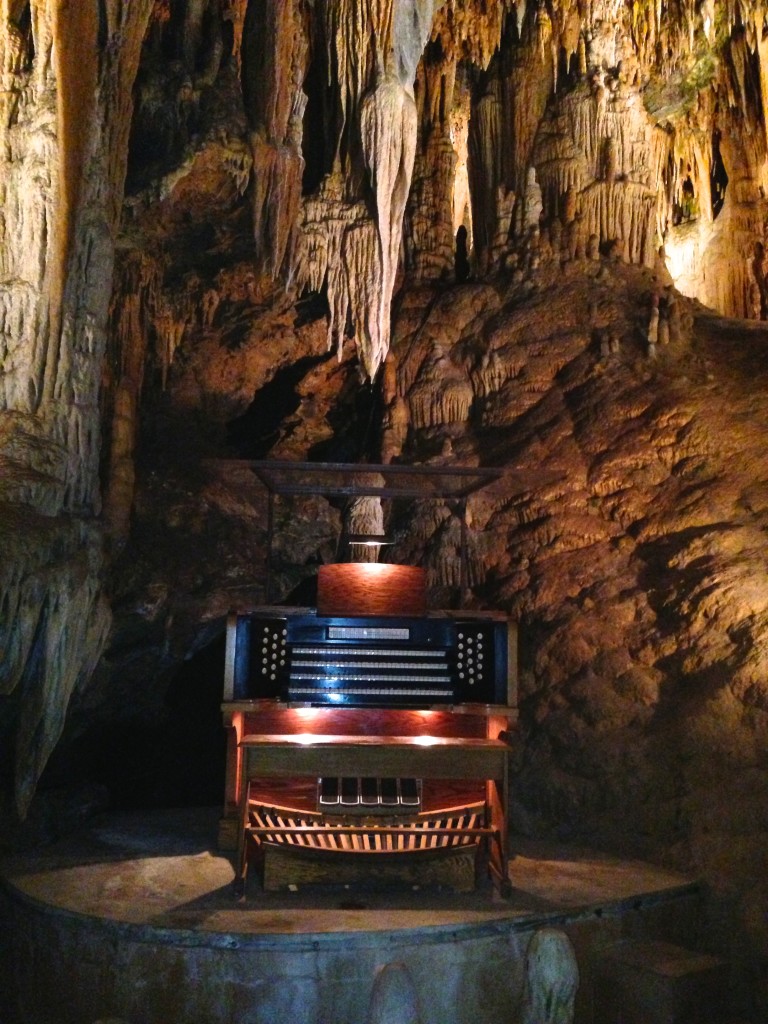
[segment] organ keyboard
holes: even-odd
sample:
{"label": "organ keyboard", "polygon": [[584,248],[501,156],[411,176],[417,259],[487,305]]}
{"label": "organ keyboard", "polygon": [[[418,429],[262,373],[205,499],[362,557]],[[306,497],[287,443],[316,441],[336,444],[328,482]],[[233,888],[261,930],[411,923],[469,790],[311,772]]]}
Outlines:
{"label": "organ keyboard", "polygon": [[229,619],[225,700],[273,699],[292,704],[362,707],[424,707],[473,703],[510,706],[515,673],[509,671],[509,623],[503,619],[454,617],[447,615],[418,618],[320,616],[315,614],[273,615],[238,615]]}

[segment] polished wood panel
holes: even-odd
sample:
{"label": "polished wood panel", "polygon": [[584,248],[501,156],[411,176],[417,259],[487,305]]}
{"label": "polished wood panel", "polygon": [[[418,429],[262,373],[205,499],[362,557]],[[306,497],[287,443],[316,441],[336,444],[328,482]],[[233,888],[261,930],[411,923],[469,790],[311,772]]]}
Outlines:
{"label": "polished wood panel", "polygon": [[244,715],[244,734],[278,734],[291,735],[311,732],[350,736],[453,736],[486,737],[486,717],[483,713],[471,714],[458,714],[445,710],[390,709],[378,708],[291,708],[272,701],[260,703],[252,702],[235,702],[224,706],[225,715],[240,709]]}
{"label": "polished wood panel", "polygon": [[256,775],[292,776],[308,774],[346,776],[405,776],[454,779],[501,778],[505,774],[508,748],[502,741],[490,739],[454,737],[337,736],[333,735],[288,736],[279,734],[246,736],[241,741],[246,779]]}
{"label": "polished wood panel", "polygon": [[349,562],[324,565],[319,568],[317,578],[317,609],[319,615],[388,616],[424,616],[426,611],[426,572],[423,568],[405,565],[371,562]]}

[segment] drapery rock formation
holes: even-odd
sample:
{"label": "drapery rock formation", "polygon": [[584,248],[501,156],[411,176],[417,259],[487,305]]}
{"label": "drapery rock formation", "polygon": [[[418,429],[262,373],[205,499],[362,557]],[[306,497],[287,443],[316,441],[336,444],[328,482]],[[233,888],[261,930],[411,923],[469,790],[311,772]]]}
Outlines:
{"label": "drapery rock formation", "polygon": [[[498,486],[472,500],[466,601],[506,609],[522,621],[522,711],[515,761],[514,826],[523,832],[598,842],[696,871],[712,884],[710,943],[735,955],[742,1011],[760,1021],[768,1012],[765,843],[768,619],[765,320],[768,315],[768,58],[765,4],[752,0],[679,4],[359,0],[0,0],[0,759],[4,820],[27,814],[52,786],[99,779],[119,798],[132,789],[161,801],[173,782],[173,728],[196,690],[184,667],[209,656],[228,607],[265,601],[266,497],[248,468],[215,461],[269,456],[320,460],[492,464],[509,470]],[[458,601],[460,516],[452,505],[396,504],[385,510],[396,559],[429,566],[433,606]],[[334,557],[343,510],[314,497],[276,507],[271,599],[296,599],[313,567]],[[116,775],[105,752],[124,743],[132,748]]]}
{"label": "drapery rock formation", "polygon": [[61,733],[68,703],[77,680],[89,676],[105,638],[108,613],[102,597],[99,530],[90,520],[100,509],[99,463],[101,456],[100,384],[107,345],[107,313],[132,106],[131,93],[151,2],[106,4],[101,21],[88,5],[73,7],[57,2],[18,3],[5,0],[1,8],[0,61],[3,76],[0,163],[3,244],[0,257],[2,384],[2,498],[6,509],[2,600],[2,694],[22,693],[16,737],[15,775],[17,804],[22,811],[28,807],[38,778]]}

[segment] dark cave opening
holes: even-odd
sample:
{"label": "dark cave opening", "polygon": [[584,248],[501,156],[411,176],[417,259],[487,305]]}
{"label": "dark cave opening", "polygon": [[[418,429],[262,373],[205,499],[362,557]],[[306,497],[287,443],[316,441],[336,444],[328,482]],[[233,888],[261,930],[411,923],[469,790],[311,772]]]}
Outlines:
{"label": "dark cave opening", "polygon": [[690,175],[691,166],[688,166],[688,173],[683,181],[680,193],[679,201],[674,204],[673,209],[673,223],[676,225],[698,219],[699,214],[699,209],[698,198],[695,193],[694,185]]}
{"label": "dark cave opening", "polygon": [[32,22],[31,5],[28,1],[19,6],[19,10],[15,12],[13,3],[9,15],[9,20],[15,27],[19,35],[23,39],[25,52],[24,57],[24,65],[26,69],[31,68],[35,57],[34,35],[32,29]]}
{"label": "dark cave opening", "polygon": [[383,414],[380,373],[374,382],[362,384],[354,377],[348,378],[339,396],[339,400],[327,414],[327,419],[333,429],[332,436],[312,446],[308,454],[311,461],[339,462],[379,462],[381,436],[380,432]]}
{"label": "dark cave opening", "polygon": [[123,705],[96,713],[78,698],[70,710],[66,734],[51,758],[39,786],[41,794],[88,791],[90,786],[104,787],[111,809],[129,810],[145,808],[216,806],[223,801],[226,746],[221,710],[224,670],[224,638],[223,629],[215,638],[186,659],[166,677],[166,689],[151,708],[144,698],[132,706],[125,690],[114,690],[112,702]]}
{"label": "dark cave opening", "polygon": [[729,179],[720,152],[720,131],[714,131],[712,141],[712,161],[710,175],[713,220],[718,216],[722,209],[725,199],[726,191]]}
{"label": "dark cave opening", "polygon": [[285,419],[298,410],[301,400],[295,388],[311,369],[330,358],[329,354],[320,356],[306,356],[289,365],[278,370],[270,380],[254,394],[253,401],[245,412],[227,424],[227,440],[241,458],[260,459],[266,456],[279,438],[281,425]]}
{"label": "dark cave opening", "polygon": [[241,86],[246,115],[252,128],[257,128],[262,124],[264,114],[263,107],[264,103],[261,83],[269,80],[264,44],[259,44],[271,36],[268,28],[265,5],[249,2],[246,9],[241,54]]}
{"label": "dark cave opening", "polygon": [[312,59],[302,88],[308,99],[304,114],[302,136],[302,153],[305,163],[302,184],[303,195],[309,195],[316,191],[325,175],[332,170],[333,154],[325,127],[327,110],[333,109],[331,87],[327,84],[325,72],[317,60]]}

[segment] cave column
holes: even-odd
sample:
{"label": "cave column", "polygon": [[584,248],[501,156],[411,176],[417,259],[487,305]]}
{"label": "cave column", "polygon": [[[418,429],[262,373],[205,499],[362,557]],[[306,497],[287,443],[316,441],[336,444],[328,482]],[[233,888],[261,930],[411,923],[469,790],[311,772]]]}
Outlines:
{"label": "cave column", "polygon": [[115,239],[122,202],[134,82],[142,43],[152,9],[152,0],[40,0],[30,5],[28,21],[21,20],[22,6],[4,2],[0,24],[0,54],[5,96],[0,157],[0,232],[4,240],[0,273],[5,284],[0,301],[0,363],[10,368],[0,382],[0,435],[4,451],[15,460],[15,481],[2,497],[48,518],[60,562],[53,565],[36,544],[22,542],[9,552],[0,572],[0,602],[8,611],[6,629],[13,655],[0,683],[0,692],[11,693],[25,677],[24,710],[15,735],[15,795],[19,813],[25,815],[42,771],[62,732],[68,703],[77,684],[89,675],[106,639],[109,616],[101,589],[101,538],[93,517],[100,511],[101,390]]}

